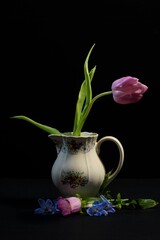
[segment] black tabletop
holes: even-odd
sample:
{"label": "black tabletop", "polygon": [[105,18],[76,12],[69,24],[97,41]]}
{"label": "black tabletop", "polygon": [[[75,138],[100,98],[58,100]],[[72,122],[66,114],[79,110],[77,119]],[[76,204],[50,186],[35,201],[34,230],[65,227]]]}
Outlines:
{"label": "black tabletop", "polygon": [[[0,180],[0,240],[20,239],[23,240],[36,239],[40,240],[55,239],[89,239],[132,240],[160,240],[160,209],[159,205],[153,208],[147,209],[124,209],[118,210],[113,214],[109,214],[106,216],[96,217],[92,217],[88,215],[84,216],[79,213],[75,213],[71,215],[65,216],[54,215],[48,216],[34,214],[34,209],[39,206],[37,201],[39,197],[46,199],[49,198],[53,199],[57,197],[57,193],[50,179],[14,179],[4,178]],[[116,178],[108,187],[108,188],[112,194],[121,193],[122,198],[151,198],[159,202],[160,200],[160,179],[126,179]]]}

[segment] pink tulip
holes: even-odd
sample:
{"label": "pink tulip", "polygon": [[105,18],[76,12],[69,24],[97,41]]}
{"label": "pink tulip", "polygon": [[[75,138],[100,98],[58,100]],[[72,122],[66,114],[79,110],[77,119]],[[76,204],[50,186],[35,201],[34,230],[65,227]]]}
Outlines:
{"label": "pink tulip", "polygon": [[120,104],[128,104],[138,102],[143,96],[143,95],[147,90],[149,88],[145,85],[139,82],[139,79],[129,76],[125,76],[127,77],[123,77],[113,82],[111,87],[114,101]]}
{"label": "pink tulip", "polygon": [[66,198],[59,197],[58,199],[57,206],[58,208],[61,212],[63,216],[64,216],[77,212],[79,212],[81,208],[81,203],[80,199],[76,197],[72,197]]}

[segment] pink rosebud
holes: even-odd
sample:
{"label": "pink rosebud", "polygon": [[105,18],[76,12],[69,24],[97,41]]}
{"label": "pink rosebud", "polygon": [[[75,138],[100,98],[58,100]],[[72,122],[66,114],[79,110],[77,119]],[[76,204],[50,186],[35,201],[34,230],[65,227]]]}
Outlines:
{"label": "pink rosebud", "polygon": [[147,91],[148,87],[138,81],[140,80],[134,77],[128,76],[127,77],[123,77],[113,82],[111,87],[114,101],[120,104],[128,104],[137,102],[142,98],[144,93]]}
{"label": "pink rosebud", "polygon": [[58,199],[57,206],[59,210],[61,210],[62,215],[64,216],[77,212],[79,212],[81,208],[81,203],[80,199],[76,197],[72,197],[66,198],[59,197]]}

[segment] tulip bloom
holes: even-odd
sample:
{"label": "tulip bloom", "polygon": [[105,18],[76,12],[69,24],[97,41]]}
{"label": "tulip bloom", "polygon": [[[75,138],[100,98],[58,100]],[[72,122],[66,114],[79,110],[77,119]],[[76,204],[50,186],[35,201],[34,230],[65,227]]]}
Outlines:
{"label": "tulip bloom", "polygon": [[78,212],[81,210],[81,201],[80,199],[76,197],[72,197],[66,198],[59,197],[57,202],[57,206],[58,208],[61,212],[63,216],[65,216],[73,213]]}
{"label": "tulip bloom", "polygon": [[[91,48],[86,58],[84,65],[84,78],[85,78],[80,87],[80,88],[77,100],[75,112],[74,123],[72,132],[73,136],[80,136],[84,125],[86,121],[94,103],[100,98],[112,94],[113,96],[114,101],[120,104],[126,104],[138,102],[143,96],[143,94],[147,91],[148,87],[140,82],[137,78],[129,76],[123,77],[119,79],[114,81],[111,86],[111,90],[103,92],[93,97],[92,85],[91,84],[93,78],[96,70],[96,66],[94,66],[91,70],[88,68],[88,64],[91,53],[95,44],[91,47]],[[64,133],[62,133],[57,129],[40,123],[33,120],[32,119],[22,115],[18,115],[11,118],[22,119],[26,121],[27,121],[50,134],[57,134],[61,135]]]}
{"label": "tulip bloom", "polygon": [[123,77],[113,82],[111,87],[114,101],[120,104],[128,104],[138,102],[143,96],[143,94],[147,91],[148,87],[140,82],[138,81],[140,80],[134,77],[128,76],[127,77]]}

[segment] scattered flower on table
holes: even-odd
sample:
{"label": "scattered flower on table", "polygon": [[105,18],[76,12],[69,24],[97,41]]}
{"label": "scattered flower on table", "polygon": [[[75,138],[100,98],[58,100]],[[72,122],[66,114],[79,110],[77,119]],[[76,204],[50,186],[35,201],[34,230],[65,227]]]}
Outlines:
{"label": "scattered flower on table", "polygon": [[59,209],[57,207],[57,200],[52,201],[51,199],[47,199],[46,202],[44,199],[40,198],[39,197],[38,202],[40,206],[40,207],[35,209],[34,212],[36,214],[51,215],[55,214],[55,213],[59,212]]}
{"label": "scattered flower on table", "polygon": [[[41,198],[37,199],[40,206],[40,208],[36,208],[34,211],[35,214],[48,215],[53,215],[58,213],[61,215],[66,216],[75,213],[84,213],[84,208],[86,213],[87,214],[91,216],[103,216],[101,215],[107,216],[109,212],[110,213],[114,213],[116,211],[113,207],[111,202],[104,197],[106,196],[101,195],[100,198],[93,198],[92,201],[89,197],[88,200],[85,200],[85,205],[81,198],[77,197],[71,197],[65,198],[61,197],[61,196],[56,199],[53,200],[49,199],[45,200]],[[96,199],[98,200],[94,200],[94,199]],[[83,212],[82,210],[83,207]]]}
{"label": "scattered flower on table", "polygon": [[102,195],[100,197],[103,201],[104,202],[100,201],[97,200],[93,202],[92,206],[87,209],[87,213],[91,216],[100,216],[104,215],[105,216],[109,214],[107,213],[113,213],[115,212],[115,208],[114,210],[112,203],[108,200]]}
{"label": "scattered flower on table", "polygon": [[38,204],[39,202],[40,207],[35,209],[34,212],[35,214],[44,215],[57,215],[66,216],[71,215],[75,213],[79,213],[83,215],[94,216],[98,217],[103,216],[108,216],[110,212],[111,213],[115,213],[117,208],[117,210],[126,209],[136,209],[134,208],[142,209],[146,209],[155,207],[160,204],[159,203],[153,199],[147,198],[149,199],[129,199],[125,198],[125,199],[121,198],[121,194],[119,192],[116,197],[117,198],[112,198],[110,194],[107,191],[106,195],[102,195],[102,194],[98,197],[91,197],[84,199],[81,198],[80,195],[76,194],[76,196],[70,197],[65,198],[61,196],[53,200],[49,199],[45,200],[41,198],[38,199]]}
{"label": "scattered flower on table", "polygon": [[59,197],[57,201],[57,206],[59,210],[60,210],[63,216],[64,216],[68,215],[72,213],[79,212],[81,209],[81,200],[79,198],[75,197],[71,197],[67,198]]}

